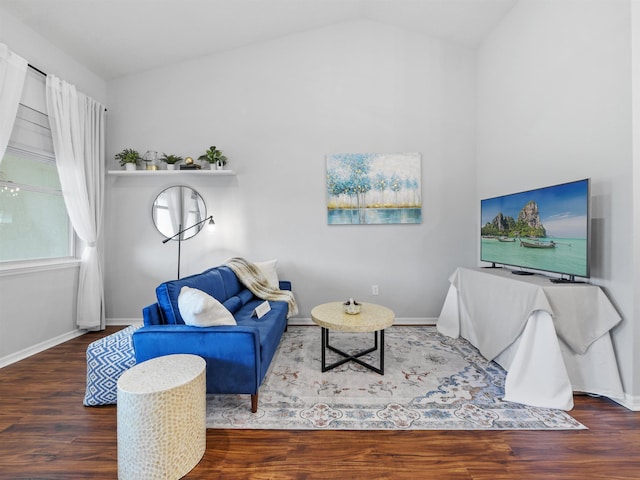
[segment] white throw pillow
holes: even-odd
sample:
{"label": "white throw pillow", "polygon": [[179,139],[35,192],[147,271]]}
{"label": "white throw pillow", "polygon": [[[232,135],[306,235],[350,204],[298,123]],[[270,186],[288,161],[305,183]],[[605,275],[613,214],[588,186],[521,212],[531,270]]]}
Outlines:
{"label": "white throw pillow", "polygon": [[200,290],[185,286],[181,288],[178,298],[178,307],[185,324],[193,326],[203,327],[219,325],[236,325],[235,317],[216,299],[208,294]]}
{"label": "white throw pillow", "polygon": [[267,280],[269,287],[273,289],[279,289],[279,281],[277,273],[277,259],[261,262],[255,262],[256,267],[260,270],[263,275]]}

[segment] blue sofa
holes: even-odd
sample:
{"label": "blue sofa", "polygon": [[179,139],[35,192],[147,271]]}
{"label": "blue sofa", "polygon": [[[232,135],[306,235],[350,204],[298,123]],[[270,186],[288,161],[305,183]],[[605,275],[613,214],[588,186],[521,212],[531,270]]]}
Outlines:
{"label": "blue sofa", "polygon": [[[287,326],[288,303],[284,301],[269,302],[271,310],[259,319],[252,315],[256,307],[265,301],[254,296],[238,279],[235,273],[228,266],[219,266],[191,276],[163,283],[156,288],[157,302],[143,309],[144,326],[134,332],[133,341],[137,363],[160,356],[181,353],[195,354],[205,359],[207,365],[206,378],[207,393],[223,394],[228,393],[251,395],[251,411],[256,413],[258,405],[258,391]],[[199,289],[214,297],[232,313],[238,325],[202,327],[186,325],[180,314],[178,306],[178,296],[183,286]],[[291,290],[291,282],[280,281],[280,290]]]}

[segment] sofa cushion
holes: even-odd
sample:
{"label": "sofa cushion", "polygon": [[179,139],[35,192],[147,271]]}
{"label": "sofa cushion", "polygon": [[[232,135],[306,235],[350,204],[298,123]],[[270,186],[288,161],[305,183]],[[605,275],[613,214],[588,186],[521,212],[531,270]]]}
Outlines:
{"label": "sofa cushion", "polygon": [[208,294],[198,289],[183,286],[178,297],[178,302],[179,310],[185,324],[194,326],[203,327],[219,325],[236,325],[236,322],[232,314],[218,301]]}
{"label": "sofa cushion", "polygon": [[185,286],[198,289],[210,295],[222,303],[228,299],[229,295],[227,295],[224,281],[218,268],[213,268],[201,273],[163,283],[156,288],[156,294],[159,306],[166,324],[185,324],[179,310],[178,301],[180,290]]}
{"label": "sofa cushion", "polygon": [[267,281],[268,286],[273,289],[279,289],[279,281],[277,273],[277,259],[272,260],[261,262],[254,262],[255,266],[259,269]]}
{"label": "sofa cushion", "polygon": [[224,306],[234,315],[239,309],[253,299],[255,299],[255,296],[248,289],[244,289],[224,302]]}
{"label": "sofa cushion", "polygon": [[[214,267],[213,269],[217,270],[221,277],[224,285],[226,295],[225,300],[233,296],[238,294],[241,290],[245,289],[245,286],[241,284],[234,272],[230,268],[226,266],[222,265],[223,266]],[[218,299],[222,302],[224,300]]]}

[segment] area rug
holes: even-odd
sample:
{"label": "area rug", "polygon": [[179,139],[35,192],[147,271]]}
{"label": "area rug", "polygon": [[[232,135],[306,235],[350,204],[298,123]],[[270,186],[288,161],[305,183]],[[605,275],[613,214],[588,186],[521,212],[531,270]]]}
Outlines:
{"label": "area rug", "polygon": [[[321,328],[313,326],[291,326],[285,333],[260,390],[258,412],[251,414],[249,395],[207,395],[207,427],[223,429],[356,430],[561,430],[586,428],[564,411],[533,407],[503,401],[505,372],[498,364],[485,360],[473,346],[463,339],[455,339],[440,335],[434,327],[410,326],[393,326],[385,331],[385,375],[379,375],[351,361],[325,373],[321,373]],[[356,352],[374,344],[373,334],[331,332],[331,344],[344,351]],[[379,361],[379,350],[360,358],[377,366]],[[332,352],[327,352],[327,363],[341,358]]]}

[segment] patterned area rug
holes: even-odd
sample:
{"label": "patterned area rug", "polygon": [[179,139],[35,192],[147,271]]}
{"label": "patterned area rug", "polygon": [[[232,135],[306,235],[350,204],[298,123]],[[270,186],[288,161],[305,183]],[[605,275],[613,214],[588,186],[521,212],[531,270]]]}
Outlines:
{"label": "patterned area rug", "polygon": [[[249,395],[207,395],[207,427],[213,428],[273,429],[418,430],[561,430],[586,428],[564,411],[533,407],[503,401],[505,371],[494,362],[488,362],[465,339],[453,339],[440,335],[434,327],[391,327],[385,331],[385,375],[379,375],[353,362],[349,362],[325,373],[321,372],[321,339],[319,326],[292,326],[285,333],[270,369],[260,389],[258,413],[251,414]],[[331,333],[330,344],[349,353],[373,346],[373,334]],[[369,364],[379,365],[379,351],[360,357]],[[332,352],[327,352],[327,363],[341,358]]]}

